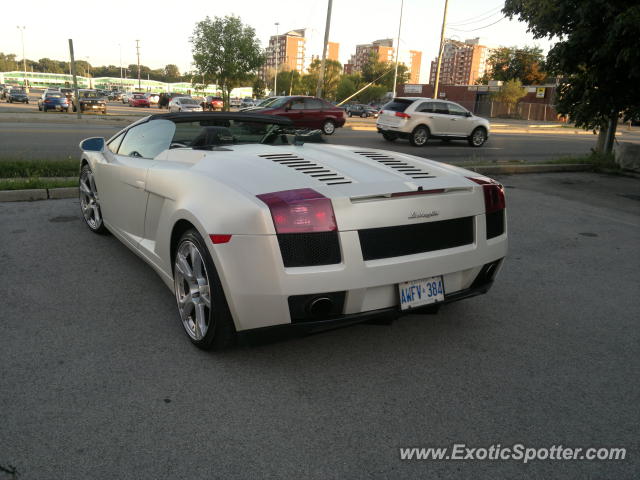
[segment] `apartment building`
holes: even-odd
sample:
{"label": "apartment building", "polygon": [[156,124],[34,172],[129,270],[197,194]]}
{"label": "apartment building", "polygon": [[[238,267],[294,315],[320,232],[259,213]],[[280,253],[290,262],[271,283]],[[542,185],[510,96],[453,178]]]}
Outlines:
{"label": "apartment building", "polygon": [[352,72],[361,71],[366,63],[368,62],[372,53],[376,53],[379,61],[384,62],[393,61],[395,57],[395,50],[393,46],[393,39],[381,39],[368,44],[357,45],[355,54],[352,55],[348,64],[353,65],[350,69]]}
{"label": "apartment building", "polygon": [[[439,81],[441,85],[474,85],[478,78],[482,77],[487,69],[487,62],[490,52],[489,48],[479,44],[479,38],[468,39],[463,42],[451,39],[445,39]],[[437,64],[437,57],[431,62],[430,85],[435,83]]]}
{"label": "apartment building", "polygon": [[305,29],[294,30],[278,35],[271,36],[266,51],[266,61],[262,71],[263,80],[267,80],[267,76],[273,76],[273,71],[285,71],[296,70],[302,74],[305,67],[305,48],[306,44],[305,33]]}

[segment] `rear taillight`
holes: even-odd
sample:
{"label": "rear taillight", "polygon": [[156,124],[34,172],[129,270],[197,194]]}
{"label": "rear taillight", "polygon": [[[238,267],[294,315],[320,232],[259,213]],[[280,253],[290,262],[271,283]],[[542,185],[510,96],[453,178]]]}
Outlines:
{"label": "rear taillight", "polygon": [[403,112],[397,112],[396,111],[395,116],[398,117],[406,119],[412,118],[411,117],[410,115]]}
{"label": "rear taillight", "polygon": [[466,177],[469,179],[483,187],[485,206],[485,213],[492,213],[504,209],[506,205],[503,186],[494,180],[487,177]]}
{"label": "rear taillight", "polygon": [[262,194],[256,196],[269,207],[277,234],[323,232],[337,231],[337,227],[331,201],[313,189],[298,189]]}

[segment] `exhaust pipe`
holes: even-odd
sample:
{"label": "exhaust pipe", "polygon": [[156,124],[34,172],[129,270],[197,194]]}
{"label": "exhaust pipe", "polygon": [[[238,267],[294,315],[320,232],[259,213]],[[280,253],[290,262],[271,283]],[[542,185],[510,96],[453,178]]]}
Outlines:
{"label": "exhaust pipe", "polygon": [[317,297],[312,300],[307,306],[307,310],[309,314],[313,315],[318,317],[328,315],[332,311],[333,307],[333,302],[330,298],[326,297]]}

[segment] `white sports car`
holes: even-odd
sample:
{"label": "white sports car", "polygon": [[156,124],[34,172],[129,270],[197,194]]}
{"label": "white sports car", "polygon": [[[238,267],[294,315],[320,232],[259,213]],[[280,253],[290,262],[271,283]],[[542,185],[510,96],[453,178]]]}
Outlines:
{"label": "white sports car", "polygon": [[152,267],[175,293],[180,319],[191,341],[201,348],[220,348],[230,345],[239,331],[286,325],[324,328],[378,317],[438,309],[440,304],[488,292],[507,252],[505,197],[501,184],[473,172],[409,155],[375,149],[312,143],[316,135],[293,130],[288,118],[243,113],[170,113],[150,116],[132,124],[108,140],[94,137],[81,142],[80,204],[86,224],[96,233],[111,232]]}

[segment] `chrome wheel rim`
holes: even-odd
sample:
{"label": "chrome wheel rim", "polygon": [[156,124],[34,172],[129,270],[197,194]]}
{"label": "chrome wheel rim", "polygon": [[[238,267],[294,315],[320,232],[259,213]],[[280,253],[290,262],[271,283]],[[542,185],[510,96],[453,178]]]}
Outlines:
{"label": "chrome wheel rim", "polygon": [[335,128],[332,122],[326,122],[324,126],[324,132],[328,134],[330,134],[334,132]]}
{"label": "chrome wheel rim", "polygon": [[414,142],[418,145],[423,145],[427,140],[428,135],[425,129],[421,128],[414,133]]}
{"label": "chrome wheel rim", "polygon": [[91,171],[85,170],[81,175],[79,187],[81,209],[85,220],[89,227],[95,230],[101,226],[102,218],[99,204],[99,200],[94,177]]}
{"label": "chrome wheel rim", "polygon": [[209,328],[209,322],[211,307],[211,301],[209,280],[203,258],[197,246],[191,240],[186,240],[180,246],[176,254],[174,266],[174,282],[176,299],[181,320],[186,331],[192,339],[198,341],[204,338]]}
{"label": "chrome wheel rim", "polygon": [[485,138],[483,130],[479,129],[473,133],[472,141],[475,146],[478,146],[483,144],[485,140]]}

